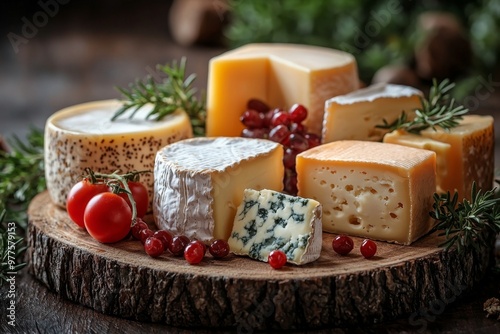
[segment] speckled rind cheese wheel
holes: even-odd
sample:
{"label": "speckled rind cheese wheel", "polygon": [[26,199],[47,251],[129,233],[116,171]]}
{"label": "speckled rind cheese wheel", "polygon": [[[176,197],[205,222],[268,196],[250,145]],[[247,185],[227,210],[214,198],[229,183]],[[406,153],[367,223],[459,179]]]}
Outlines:
{"label": "speckled rind cheese wheel", "polygon": [[158,229],[166,229],[177,235],[183,234],[190,238],[205,241],[229,238],[237,208],[243,200],[244,190],[248,188],[259,190],[266,189],[281,191],[283,187],[283,148],[280,144],[267,140],[236,137],[209,137],[184,140],[170,145],[159,151],[156,157],[154,173],[155,180],[153,212]]}
{"label": "speckled rind cheese wheel", "polygon": [[[146,170],[153,171],[156,152],[161,148],[173,142],[192,137],[192,130],[188,116],[184,111],[179,110],[159,121],[146,121],[145,117],[151,109],[151,105],[141,108],[134,118],[130,119],[126,115],[112,122],[111,117],[123,104],[117,100],[107,100],[85,103],[69,107],[55,113],[47,120],[45,130],[45,171],[47,187],[53,202],[58,205],[65,207],[67,195],[74,184],[82,179],[85,168],[90,168],[96,172],[111,173],[117,170],[124,172]],[[153,195],[153,172],[141,175],[141,181],[147,186],[151,202]]]}

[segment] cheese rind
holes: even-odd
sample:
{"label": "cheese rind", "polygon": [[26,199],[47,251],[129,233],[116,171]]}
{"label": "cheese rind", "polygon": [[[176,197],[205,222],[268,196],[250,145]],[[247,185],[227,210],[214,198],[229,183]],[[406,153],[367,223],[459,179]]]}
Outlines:
{"label": "cheese rind", "polygon": [[308,117],[304,122],[310,132],[320,135],[323,119],[325,100],[334,96],[347,93],[357,89],[359,85],[358,81],[357,66],[353,56],[345,52],[321,47],[289,44],[249,44],[211,59],[209,65],[207,105],[207,123],[206,128],[207,136],[239,136],[244,127],[239,119],[245,110],[249,99],[256,98],[266,102],[270,107],[289,108],[297,102],[307,107],[309,112]]}
{"label": "cheese rind", "polygon": [[[122,106],[122,102],[117,100],[107,100],[85,103],[69,107],[55,113],[47,120],[45,128],[44,153],[46,184],[53,203],[65,208],[67,195],[74,184],[81,180],[85,168],[91,168],[94,172],[111,173],[117,170],[123,172],[153,170],[156,152],[162,147],[176,141],[192,137],[192,129],[188,115],[182,110],[177,111],[160,121],[145,121],[145,117],[152,109],[151,105],[141,108],[135,118],[131,119],[123,117],[112,122],[111,117]],[[141,181],[147,186],[150,202],[153,196],[153,173],[141,174]]]}
{"label": "cheese rind", "polygon": [[228,242],[232,253],[239,255],[245,255],[258,260],[267,262],[270,251],[278,249],[283,251],[287,256],[287,261],[299,265],[311,262],[319,258],[322,244],[321,205],[317,201],[284,194],[266,189],[259,191],[251,189],[245,189],[243,200],[238,208],[234,221],[233,229]]}
{"label": "cheese rind", "polygon": [[375,142],[361,141],[336,141],[305,151],[297,156],[298,195],[314,199],[321,203],[323,208],[323,232],[342,233],[408,245],[429,231],[432,223],[429,212],[432,208],[433,195],[435,190],[435,153],[431,151]]}
{"label": "cheese rind", "polygon": [[457,127],[447,130],[437,127],[436,130],[428,129],[421,131],[420,135],[410,134],[404,131],[398,130],[384,135],[384,142],[433,150],[437,155],[437,192],[444,193],[448,191],[452,193],[457,191],[460,199],[464,198],[471,199],[472,184],[475,180],[478,189],[488,190],[493,187],[494,169],[494,121],[492,116],[470,115],[465,115]]}
{"label": "cheese rind", "polygon": [[267,140],[239,138],[216,137],[218,138],[197,138],[181,141],[165,147],[157,153],[154,172],[154,196],[153,211],[157,228],[167,229],[173,233],[204,241],[219,239],[227,240],[231,231],[236,210],[242,199],[243,192],[246,188],[282,190],[284,170],[283,163],[283,149],[281,145]]}
{"label": "cheese rind", "polygon": [[399,117],[404,110],[410,119],[413,119],[414,110],[422,106],[421,102],[422,92],[414,88],[406,86],[381,83],[347,94],[334,97],[325,102],[325,111],[323,123],[322,142],[326,143],[338,140],[358,140],[381,141],[384,135],[388,130],[377,128],[376,125],[382,125],[384,120],[391,123]]}

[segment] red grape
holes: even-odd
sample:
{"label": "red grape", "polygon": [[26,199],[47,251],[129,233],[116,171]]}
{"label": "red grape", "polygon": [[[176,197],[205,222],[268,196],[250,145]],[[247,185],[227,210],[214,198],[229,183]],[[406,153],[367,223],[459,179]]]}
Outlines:
{"label": "red grape", "polygon": [[247,103],[247,109],[252,109],[257,111],[260,113],[265,113],[269,111],[270,109],[268,105],[262,101],[257,99],[250,99]]}
{"label": "red grape", "polygon": [[302,152],[308,149],[309,148],[308,141],[305,137],[301,135],[296,133],[292,133],[289,137],[289,147],[297,151]]}
{"label": "red grape", "polygon": [[175,256],[179,256],[183,254],[186,247],[189,243],[189,239],[187,237],[183,236],[177,236],[172,239],[172,241],[169,246],[169,251]]}
{"label": "red grape", "polygon": [[309,149],[320,145],[321,143],[321,138],[318,136],[312,133],[308,133],[304,135],[305,138],[308,142]]}
{"label": "red grape", "polygon": [[292,121],[293,122],[300,123],[307,118],[307,114],[308,114],[307,110],[303,105],[299,104],[295,104],[290,108],[289,112],[289,116]]}
{"label": "red grape", "polygon": [[296,164],[296,157],[298,153],[298,152],[290,148],[286,148],[284,154],[283,161],[285,168],[292,169],[294,169]]}
{"label": "red grape", "polygon": [[131,233],[132,235],[135,239],[140,240],[140,231],[144,229],[148,229],[148,225],[141,219],[140,218],[136,218],[136,222],[131,228]]}
{"label": "red grape", "polygon": [[296,195],[298,191],[297,186],[297,176],[295,172],[293,171],[289,171],[291,172],[286,173],[284,180],[284,191],[289,194],[292,195]]}
{"label": "red grape", "polygon": [[148,228],[144,229],[139,232],[139,238],[142,244],[144,244],[147,238],[153,236],[154,232]]}
{"label": "red grape", "polygon": [[284,112],[285,111],[281,111],[274,114],[271,120],[271,124],[274,128],[275,127],[279,125],[283,125],[288,126],[291,122],[288,113]]}
{"label": "red grape", "polygon": [[169,248],[167,247],[171,244],[173,237],[171,233],[165,230],[157,230],[152,236],[162,241],[163,245],[165,250]]}
{"label": "red grape", "polygon": [[306,130],[306,127],[301,123],[292,123],[289,127],[289,128],[292,133],[305,134]]}
{"label": "red grape", "polygon": [[267,129],[262,128],[258,128],[252,129],[244,128],[241,134],[241,137],[248,138],[254,138],[267,139],[268,133]]}
{"label": "red grape", "polygon": [[247,127],[252,129],[255,128],[260,128],[263,126],[264,122],[264,114],[262,114],[256,111],[256,110],[251,109],[245,111],[240,118],[240,121]]}
{"label": "red grape", "polygon": [[283,125],[278,125],[270,130],[269,135],[269,139],[275,142],[276,142],[280,143],[284,145],[288,142],[288,138],[290,134],[289,130],[288,130],[287,126]]}

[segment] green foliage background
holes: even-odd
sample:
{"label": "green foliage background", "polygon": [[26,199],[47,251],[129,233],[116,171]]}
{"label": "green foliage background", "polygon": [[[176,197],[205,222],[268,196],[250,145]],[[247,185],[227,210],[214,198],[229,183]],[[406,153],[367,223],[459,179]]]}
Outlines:
{"label": "green foliage background", "polygon": [[[234,0],[231,2],[232,20],[226,32],[232,48],[248,43],[263,42],[281,42],[317,45],[340,49],[353,53],[357,60],[361,79],[369,83],[376,70],[387,64],[408,62],[412,56],[415,43],[420,39],[420,33],[416,28],[419,14],[426,11],[446,11],[454,14],[462,21],[471,40],[476,59],[470,74],[479,73],[491,73],[498,63],[500,56],[500,39],[497,35],[500,31],[500,0],[449,1],[378,0]],[[391,13],[389,20],[376,22],[378,15],[384,12]],[[365,33],[365,42],[360,44],[361,36]],[[373,28],[378,24],[379,31]],[[366,36],[370,39],[366,43]]]}

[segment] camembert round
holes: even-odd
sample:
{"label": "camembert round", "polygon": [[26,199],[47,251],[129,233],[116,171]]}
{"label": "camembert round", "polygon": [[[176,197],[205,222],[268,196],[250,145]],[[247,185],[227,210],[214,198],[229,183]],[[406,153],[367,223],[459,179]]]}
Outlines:
{"label": "camembert round", "polygon": [[179,110],[159,121],[153,121],[145,120],[145,116],[151,111],[152,106],[147,106],[140,109],[132,119],[125,115],[111,122],[112,115],[121,107],[122,103],[117,100],[106,100],[86,103],[69,107],[55,113],[47,120],[45,130],[45,171],[47,187],[53,202],[60,206],[65,206],[67,195],[72,186],[82,178],[85,168],[90,168],[97,172],[110,173],[119,170],[124,173],[135,170],[150,170],[151,172],[141,176],[141,181],[147,186],[151,200],[153,195],[153,171],[156,152],[161,148],[173,142],[192,137],[192,130],[188,116],[184,111]]}

